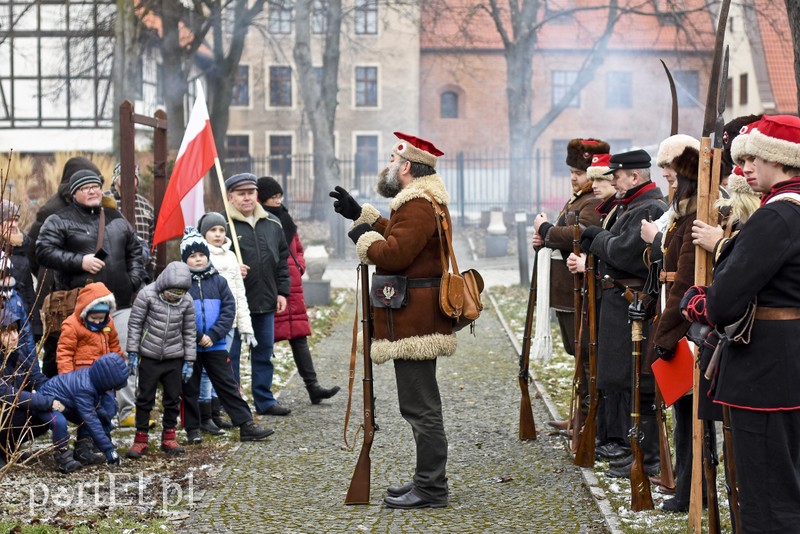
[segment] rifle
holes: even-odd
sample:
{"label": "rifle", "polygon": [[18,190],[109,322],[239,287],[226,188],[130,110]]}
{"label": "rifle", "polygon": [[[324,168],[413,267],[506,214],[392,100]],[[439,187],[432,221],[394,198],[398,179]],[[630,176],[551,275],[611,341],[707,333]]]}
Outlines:
{"label": "rifle", "polygon": [[724,464],[726,475],[726,490],[727,490],[733,530],[734,534],[741,532],[741,523],[738,488],[736,467],[734,460],[734,448],[732,440],[732,432],[730,424],[730,407],[723,405],[723,425],[724,447]]}
{"label": "rifle", "polygon": [[362,287],[362,319],[363,351],[364,364],[363,391],[364,396],[363,403],[364,420],[362,424],[364,431],[364,436],[360,453],[350,484],[345,500],[345,505],[360,504],[369,504],[371,463],[370,452],[377,427],[374,420],[374,400],[372,366],[370,351],[372,334],[371,329],[371,315],[369,293],[368,265],[361,263],[359,267]]}
{"label": "rifle", "polygon": [[597,369],[597,334],[595,268],[595,258],[590,253],[587,257],[587,267],[585,276],[587,288],[587,310],[589,329],[589,363],[590,367],[589,382],[589,408],[580,437],[573,465],[584,467],[593,467],[595,458],[596,423],[599,401],[599,397],[596,385]]}
{"label": "rifle", "polygon": [[[650,482],[644,468],[643,452],[641,446],[642,435],[640,425],[640,384],[641,362],[641,350],[643,337],[641,320],[631,320],[631,333],[633,345],[632,357],[633,355],[632,411],[631,415],[632,421],[632,427],[630,433],[631,450],[633,459],[630,472],[631,490],[631,509],[636,512],[654,508],[650,487]],[[641,303],[638,292],[634,292],[633,306],[641,309]]]}
{"label": "rifle", "polygon": [[531,335],[536,299],[536,289],[537,256],[535,252],[526,316],[521,353],[519,359],[519,371],[518,380],[521,393],[519,423],[519,440],[536,440],[536,430],[532,410],[529,386],[531,379],[529,372],[530,354],[532,339]]}
{"label": "rifle", "polygon": [[[570,451],[577,451],[579,435],[582,425],[583,414],[581,409],[583,402],[581,392],[585,389],[581,346],[582,334],[582,319],[583,315],[582,296],[583,276],[579,273],[574,273],[573,278],[574,339],[573,343],[575,354],[575,368],[573,376],[572,391],[568,424],[568,437],[570,441]],[[581,238],[581,229],[579,223],[579,211],[574,211],[573,216],[573,253],[579,256],[581,252],[580,244]]]}
{"label": "rifle", "polygon": [[703,420],[704,440],[704,459],[703,463],[706,482],[708,511],[708,530],[709,534],[720,534],[720,523],[717,492],[716,489],[716,479],[718,460],[715,439],[713,435],[714,429],[713,421]]}
{"label": "rifle", "polygon": [[656,418],[659,435],[660,461],[660,485],[670,490],[674,490],[676,486],[667,429],[666,420],[664,413],[664,401],[660,389],[656,383],[655,396],[656,394]]}

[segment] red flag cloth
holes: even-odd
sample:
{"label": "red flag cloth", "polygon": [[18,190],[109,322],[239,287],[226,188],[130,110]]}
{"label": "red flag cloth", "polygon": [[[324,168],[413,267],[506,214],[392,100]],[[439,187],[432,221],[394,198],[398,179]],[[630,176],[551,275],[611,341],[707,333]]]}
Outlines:
{"label": "red flag cloth", "polygon": [[194,226],[204,211],[202,192],[202,179],[214,164],[217,154],[202,86],[198,80],[197,85],[197,94],[175,164],[172,171],[159,214],[154,233],[153,246],[173,238],[182,236],[186,226]]}
{"label": "red flag cloth", "polygon": [[693,352],[686,338],[682,338],[677,344],[674,358],[668,361],[659,358],[650,366],[660,389],[666,406],[670,406],[682,396],[692,389],[693,385],[694,359]]}

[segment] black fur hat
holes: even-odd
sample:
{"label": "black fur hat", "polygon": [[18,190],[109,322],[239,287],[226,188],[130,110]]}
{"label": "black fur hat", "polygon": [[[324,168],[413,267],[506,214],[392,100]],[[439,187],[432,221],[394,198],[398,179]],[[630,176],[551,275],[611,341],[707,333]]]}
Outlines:
{"label": "black fur hat", "polygon": [[699,151],[691,146],[687,146],[682,153],[673,159],[671,166],[677,174],[691,181],[697,181],[698,177],[699,155]]}
{"label": "black fur hat", "polygon": [[567,148],[566,164],[571,167],[577,168],[586,171],[591,164],[594,155],[599,154],[606,154],[610,153],[610,145],[604,141],[596,139],[585,139],[577,138],[569,141]]}
{"label": "black fur hat", "polygon": [[732,158],[731,149],[732,142],[739,134],[743,127],[761,119],[763,115],[757,115],[753,115],[741,116],[734,119],[725,124],[723,131],[723,162],[726,167],[722,169],[721,176],[729,176],[735,163]]}

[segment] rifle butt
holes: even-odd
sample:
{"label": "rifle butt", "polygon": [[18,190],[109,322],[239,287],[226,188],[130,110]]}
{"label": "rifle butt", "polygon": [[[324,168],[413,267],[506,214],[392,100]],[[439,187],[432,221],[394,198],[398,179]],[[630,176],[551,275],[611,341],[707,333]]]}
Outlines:
{"label": "rifle butt", "polygon": [[519,440],[536,440],[536,434],[535,423],[533,417],[530,395],[529,396],[528,385],[524,379],[520,378],[520,388],[522,392],[520,403],[519,434]]}
{"label": "rifle butt", "polygon": [[635,512],[654,509],[654,505],[650,488],[650,482],[645,472],[642,458],[637,458],[634,454],[634,460],[631,466],[630,478],[631,484],[631,509]]}
{"label": "rifle butt", "polygon": [[355,468],[345,500],[345,505],[369,504],[370,500],[370,482],[371,462],[369,454],[369,447],[362,446],[361,452]]}
{"label": "rifle butt", "polygon": [[[573,464],[582,467],[594,467],[595,458],[596,425],[593,417],[587,417],[587,418],[580,436]],[[590,412],[589,416],[593,415]]]}

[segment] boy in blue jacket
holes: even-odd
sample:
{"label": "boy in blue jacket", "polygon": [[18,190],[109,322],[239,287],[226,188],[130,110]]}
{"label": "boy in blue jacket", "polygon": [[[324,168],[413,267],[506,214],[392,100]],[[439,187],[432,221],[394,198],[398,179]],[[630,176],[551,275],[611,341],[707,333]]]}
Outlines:
{"label": "boy in blue jacket", "polygon": [[184,408],[184,423],[189,443],[201,442],[200,424],[199,389],[201,377],[201,369],[205,368],[220,401],[231,418],[232,425],[240,427],[240,441],[250,441],[261,440],[272,434],[273,430],[260,427],[254,423],[250,409],[239,393],[226,348],[226,336],[231,329],[236,315],[235,300],[226,280],[216,271],[209,259],[209,247],[203,236],[193,227],[187,227],[181,242],[181,257],[192,273],[192,284],[188,292],[194,300],[197,335],[197,363],[199,367],[183,386]]}

